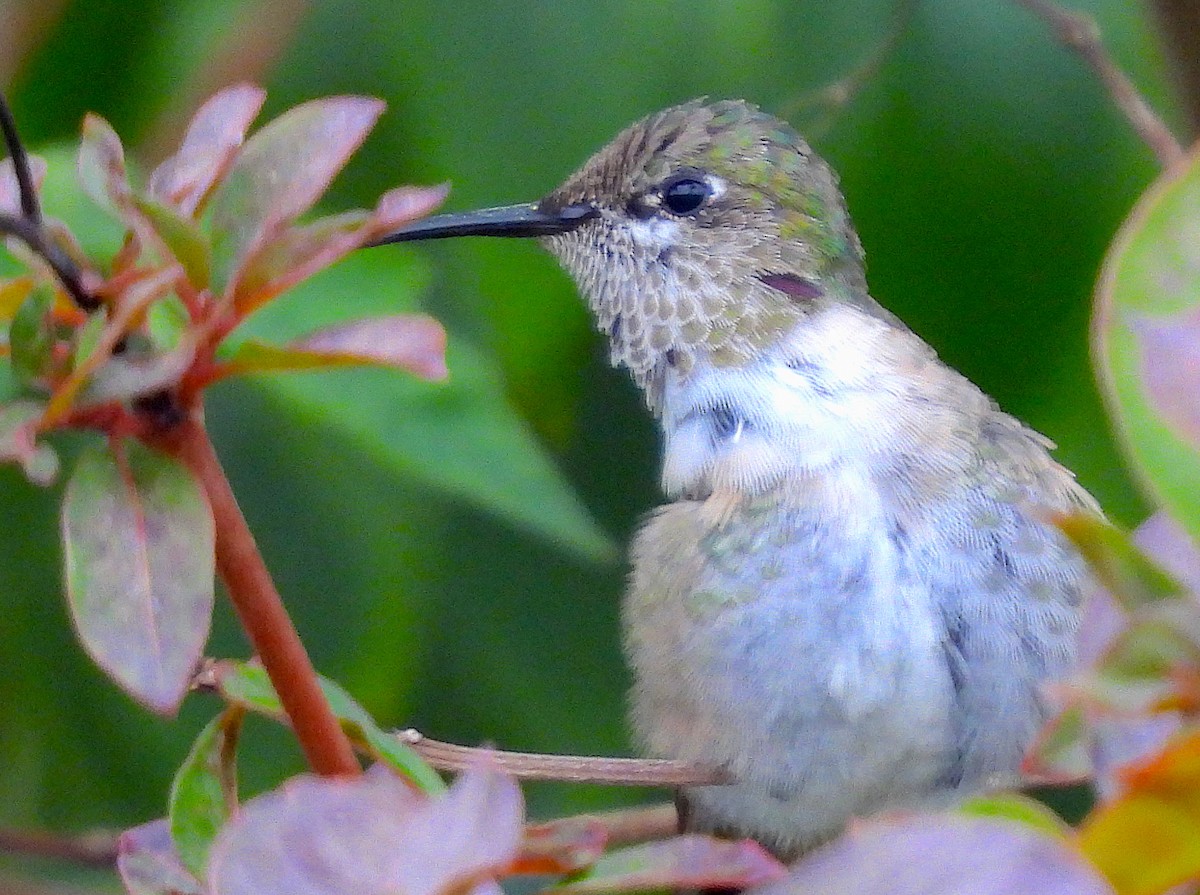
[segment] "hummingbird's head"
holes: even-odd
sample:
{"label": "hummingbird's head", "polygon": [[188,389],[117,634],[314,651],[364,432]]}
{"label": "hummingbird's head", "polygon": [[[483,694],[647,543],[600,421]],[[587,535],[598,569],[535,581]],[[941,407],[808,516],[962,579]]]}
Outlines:
{"label": "hummingbird's head", "polygon": [[647,116],[625,130],[559,187],[537,203],[438,216],[415,223],[380,242],[468,235],[536,236],[573,276],[611,342],[613,363],[628,367],[653,404],[666,368],[686,375],[698,360],[725,367],[745,364],[784,336],[805,317],[835,302],[861,303],[878,312],[866,293],[861,250],[832,171],[788,124],[743,101],[694,101]]}
{"label": "hummingbird's head", "polygon": [[718,366],[743,364],[793,327],[805,314],[849,292],[864,292],[861,250],[832,171],[787,124],[742,101],[696,101],[648,116],[626,129],[536,207],[551,216],[566,209],[592,208],[595,213],[578,226],[541,239],[575,279],[611,340],[614,363],[626,365],[643,386],[666,363],[685,373],[701,355]]}

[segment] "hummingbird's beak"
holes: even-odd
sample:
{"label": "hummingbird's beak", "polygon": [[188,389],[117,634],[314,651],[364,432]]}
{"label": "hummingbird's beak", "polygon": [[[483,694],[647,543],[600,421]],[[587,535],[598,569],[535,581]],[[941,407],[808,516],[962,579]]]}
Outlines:
{"label": "hummingbird's beak", "polygon": [[523,204],[483,209],[460,213],[447,213],[423,219],[367,244],[373,246],[399,242],[466,236],[537,237],[561,234],[571,231],[599,214],[597,208],[590,203],[583,202],[556,208],[544,209],[541,204]]}

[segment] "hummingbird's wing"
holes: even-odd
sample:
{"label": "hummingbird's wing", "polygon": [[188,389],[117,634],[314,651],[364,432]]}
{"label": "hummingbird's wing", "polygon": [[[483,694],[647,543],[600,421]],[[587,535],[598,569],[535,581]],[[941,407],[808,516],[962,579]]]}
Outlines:
{"label": "hummingbird's wing", "polygon": [[998,774],[1013,774],[1046,717],[1043,689],[1047,682],[1067,675],[1074,660],[1079,607],[1091,581],[1083,559],[1049,519],[1051,514],[1074,511],[1101,514],[1096,502],[1048,452],[1051,442],[994,408],[980,423],[976,474],[964,478],[960,491],[926,509],[928,541],[924,547],[932,595],[944,614],[947,655],[959,709],[956,713],[960,759],[946,783],[972,785]]}

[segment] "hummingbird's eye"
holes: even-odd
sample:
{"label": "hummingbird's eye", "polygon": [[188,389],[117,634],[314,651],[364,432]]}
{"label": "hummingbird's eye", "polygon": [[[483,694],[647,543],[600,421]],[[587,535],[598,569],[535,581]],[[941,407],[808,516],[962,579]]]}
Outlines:
{"label": "hummingbird's eye", "polygon": [[710,186],[705,179],[693,173],[680,173],[665,181],[661,188],[662,203],[672,213],[678,215],[688,215],[698,210],[709,197],[712,191]]}

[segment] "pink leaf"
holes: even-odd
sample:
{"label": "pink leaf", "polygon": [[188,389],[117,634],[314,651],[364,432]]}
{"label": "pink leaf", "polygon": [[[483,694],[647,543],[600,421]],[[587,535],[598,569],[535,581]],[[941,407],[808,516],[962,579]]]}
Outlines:
{"label": "pink leaf", "polygon": [[427,379],[436,380],[444,379],[448,374],[445,362],[446,334],[440,323],[431,317],[420,315],[397,315],[387,317],[365,318],[318,331],[295,343],[294,348],[330,357],[356,360],[405,369]]}
{"label": "pink leaf", "polygon": [[567,817],[527,827],[519,856],[510,871],[515,874],[560,874],[573,873],[593,865],[603,854],[608,837],[606,828],[600,821],[583,817]]}
{"label": "pink leaf", "polygon": [[240,314],[247,315],[293,286],[330,265],[359,246],[363,240],[359,234],[369,222],[369,214],[360,210],[324,217],[303,226],[288,227],[248,259],[237,282],[235,304]]}
{"label": "pink leaf", "polygon": [[[20,214],[21,210],[19,185],[17,181],[11,158],[0,159],[0,213]],[[35,190],[39,192],[47,170],[47,164],[44,159],[36,156],[29,156],[30,172],[33,180]]]}
{"label": "pink leaf", "polygon": [[[1177,520],[1162,510],[1147,519],[1133,534],[1133,541],[1150,556],[1189,588],[1193,595],[1200,595],[1200,551]],[[1200,391],[1195,398],[1200,402]]]}
{"label": "pink leaf", "polygon": [[206,196],[230,165],[250,125],[260,110],[266,95],[261,88],[248,84],[238,84],[221,90],[208,99],[194,115],[178,152],[163,161],[151,175],[148,184],[149,195],[177,209],[186,217],[192,216],[200,206]]}
{"label": "pink leaf", "polygon": [[204,492],[189,471],[176,461],[129,440],[114,450],[93,449],[81,455],[63,498],[62,524],[68,596],[72,617],[83,645],[99,666],[134,697],[161,714],[173,714],[186,692],[208,636],[214,597],[214,523]]}
{"label": "pink leaf", "polygon": [[415,792],[384,766],[376,764],[358,779],[334,779],[303,776],[244,804],[239,815],[222,830],[212,850],[208,876],[212,895],[343,895],[347,893],[403,892],[407,895],[449,895],[483,883],[511,861],[520,842],[523,809],[520,791],[511,779],[490,770],[472,770],[462,775],[444,796],[431,799]]}
{"label": "pink leaf", "polygon": [[1130,614],[1116,601],[1109,591],[1098,585],[1089,587],[1083,603],[1079,628],[1076,635],[1077,649],[1077,664],[1082,669],[1092,671],[1099,665],[1119,636],[1130,626]]}
{"label": "pink leaf", "polygon": [[558,895],[588,895],[606,892],[633,892],[662,888],[676,889],[698,887],[721,888],[743,888],[776,881],[786,876],[786,868],[756,843],[749,841],[722,841],[705,835],[689,834],[662,841],[624,848],[606,854],[590,868],[574,880],[553,890]]}
{"label": "pink leaf", "polygon": [[32,401],[21,400],[0,405],[0,462],[14,461],[20,465],[28,478],[35,483],[44,486],[52,483],[58,473],[58,456],[50,446],[36,442],[37,426],[44,412],[44,406]]}
{"label": "pink leaf", "polygon": [[107,210],[128,228],[136,234],[142,246],[154,246],[164,258],[170,255],[160,236],[137,205],[133,191],[128,181],[123,149],[120,139],[106,120],[90,112],[84,119],[82,137],[77,162],[77,172],[83,190],[97,205]]}
{"label": "pink leaf", "polygon": [[375,238],[431,213],[444,201],[449,192],[449,183],[431,187],[404,186],[393,189],[383,195],[378,202],[371,223],[372,231],[367,238]]}
{"label": "pink leaf", "polygon": [[403,187],[387,192],[380,200],[374,212],[350,212],[323,218],[307,225],[288,228],[248,259],[238,282],[236,303],[240,313],[247,314],[375,238],[432,211],[443,201],[448,191],[446,186],[428,188]]}
{"label": "pink leaf", "polygon": [[118,842],[117,869],[129,895],[203,895],[202,885],[183,866],[171,838],[167,819],[158,819],[123,832]]}
{"label": "pink leaf", "polygon": [[1092,720],[1091,743],[1091,761],[1097,794],[1101,801],[1110,801],[1124,790],[1123,779],[1130,766],[1147,761],[1160,753],[1172,737],[1182,729],[1183,723],[1179,713],[1166,712],[1157,714],[1136,716],[1099,715]]}
{"label": "pink leaf", "polygon": [[77,166],[79,179],[85,193],[97,204],[115,213],[124,221],[131,204],[132,192],[127,179],[123,149],[120,139],[106,120],[90,112],[84,119]]}
{"label": "pink leaf", "polygon": [[311,207],[361,143],[385,107],[381,101],[363,97],[344,96],[312,101],[291,109],[261,129],[246,142],[224,181],[217,188],[212,198],[215,282],[228,288],[236,284],[242,265],[299,215]]}
{"label": "pink leaf", "polygon": [[1200,310],[1193,309],[1184,313],[1165,317],[1128,314],[1128,324],[1137,337],[1143,385],[1156,411],[1174,430],[1194,448],[1200,448]]}
{"label": "pink leaf", "polygon": [[1112,889],[1076,851],[1060,840],[1015,822],[948,815],[917,815],[898,820],[882,820],[866,823],[795,864],[787,880],[754,891],[753,895],[949,895],[1028,895],[1112,895]]}
{"label": "pink leaf", "polygon": [[293,372],[334,367],[367,365],[403,369],[429,380],[443,380],[448,374],[445,362],[446,333],[440,323],[425,315],[398,315],[379,318],[366,318],[319,331],[299,341],[286,346],[274,346],[254,341],[244,342],[224,368],[224,375],[238,375],[261,372]]}

